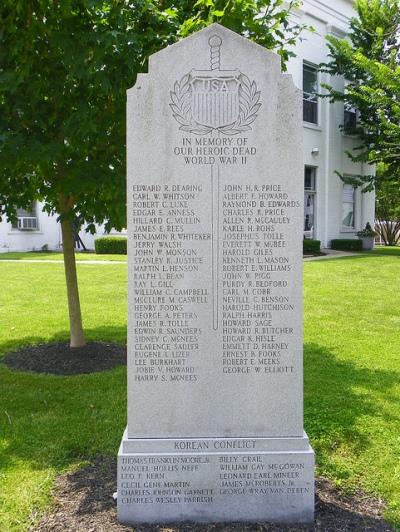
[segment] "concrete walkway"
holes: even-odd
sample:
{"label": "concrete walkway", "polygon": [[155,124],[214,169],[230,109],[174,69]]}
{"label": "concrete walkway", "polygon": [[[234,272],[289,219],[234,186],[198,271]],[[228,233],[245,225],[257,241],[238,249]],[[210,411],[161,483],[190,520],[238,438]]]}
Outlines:
{"label": "concrete walkway", "polygon": [[356,256],[361,255],[361,253],[353,252],[348,252],[336,250],[328,249],[321,249],[321,252],[325,253],[325,255],[319,256],[314,256],[304,257],[303,260],[306,261],[323,260],[337,258]]}

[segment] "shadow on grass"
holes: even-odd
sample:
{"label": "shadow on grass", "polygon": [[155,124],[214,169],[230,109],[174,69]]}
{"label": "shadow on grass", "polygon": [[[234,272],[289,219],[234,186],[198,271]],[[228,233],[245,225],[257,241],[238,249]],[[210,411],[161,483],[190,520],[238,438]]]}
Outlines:
{"label": "shadow on grass", "polygon": [[377,247],[374,249],[370,251],[365,252],[366,254],[373,255],[396,256],[400,258],[400,246],[395,247],[393,246],[389,246],[387,247],[383,246],[381,247]]}
{"label": "shadow on grass", "polygon": [[[62,469],[71,466],[99,453],[116,454],[126,422],[126,366],[119,366],[109,371],[65,377],[9,370],[4,364],[0,363],[0,379],[1,383],[0,404],[0,431],[2,442],[0,446],[0,469],[6,476],[22,468],[29,479],[30,472],[37,472]],[[53,337],[29,336],[13,342],[1,343],[0,349],[3,354],[14,351],[23,346],[51,342],[68,341],[68,331],[58,331]],[[87,340],[126,343],[126,327],[109,326],[85,330]]]}
{"label": "shadow on grass", "polygon": [[[0,366],[2,385],[0,416],[5,442],[0,458],[3,468],[11,468],[16,462],[27,461],[32,469],[62,468],[99,454],[116,454],[125,423],[126,401],[126,369],[122,367],[102,373],[64,377],[10,371]],[[377,398],[389,396],[391,387],[398,385],[398,376],[390,371],[373,370],[340,360],[330,351],[318,344],[305,344],[305,427],[317,449],[317,459],[319,463],[327,462],[332,449],[344,444],[357,454],[370,445],[370,439],[374,437],[358,427],[357,420],[365,416],[391,419],[390,415],[383,411]],[[126,327],[102,327],[86,331],[88,338],[109,341],[124,340]],[[44,341],[40,338],[29,337],[26,341]],[[52,340],[60,338],[65,333],[58,333]]]}
{"label": "shadow on grass", "polygon": [[[305,428],[312,441],[316,451],[318,465],[327,464],[334,449],[343,446],[354,455],[358,455],[373,444],[374,433],[361,428],[364,424],[357,421],[377,417],[387,423],[394,421],[398,422],[398,418],[386,411],[382,405],[386,401],[393,402],[392,389],[398,386],[398,373],[387,370],[359,367],[348,361],[339,360],[334,354],[322,346],[314,343],[304,345],[305,403]],[[338,475],[347,478],[348,472],[334,471]],[[400,403],[397,410],[400,411]]]}
{"label": "shadow on grass", "polygon": [[[63,331],[57,331],[52,337],[34,336],[26,336],[18,339],[10,340],[0,343],[0,358],[9,352],[15,351],[22,347],[59,342],[69,342],[70,333],[67,329]],[[84,329],[86,341],[98,341],[122,343],[122,344],[126,343],[127,335],[127,331],[126,326],[102,326],[92,329]]]}

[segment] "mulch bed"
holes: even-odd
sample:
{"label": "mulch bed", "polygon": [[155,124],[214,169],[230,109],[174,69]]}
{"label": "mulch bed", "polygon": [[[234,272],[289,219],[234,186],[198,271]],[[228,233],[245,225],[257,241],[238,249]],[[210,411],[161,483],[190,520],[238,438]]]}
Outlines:
{"label": "mulch bed", "polygon": [[118,524],[116,516],[116,504],[111,495],[116,491],[116,458],[99,456],[89,465],[74,472],[62,475],[57,479],[53,493],[55,504],[52,510],[45,514],[36,525],[30,528],[30,532],[45,531],[60,532],[69,531],[102,532],[119,532],[131,530],[138,532],[296,532],[370,531],[383,532],[394,531],[382,520],[383,501],[366,496],[361,493],[351,497],[341,494],[324,478],[317,479],[316,512],[314,525],[278,526],[265,523],[253,524],[239,523],[198,525],[194,524],[164,525],[144,525],[133,528]]}
{"label": "mulch bed", "polygon": [[4,357],[3,362],[10,368],[15,370],[58,375],[73,375],[84,374],[109,370],[119,365],[126,364],[126,346],[112,343],[94,342],[89,342],[85,346],[77,348],[70,348],[68,343],[51,343],[27,347],[8,354]]}

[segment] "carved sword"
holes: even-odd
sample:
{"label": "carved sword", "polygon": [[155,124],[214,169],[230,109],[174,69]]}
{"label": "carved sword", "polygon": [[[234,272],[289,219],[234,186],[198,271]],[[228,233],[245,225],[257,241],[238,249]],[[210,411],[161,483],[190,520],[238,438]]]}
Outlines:
{"label": "carved sword", "polygon": [[[219,317],[218,313],[219,301],[219,251],[219,165],[214,163],[211,167],[211,180],[212,224],[212,286],[213,308],[213,329],[217,331],[219,324]],[[217,35],[212,35],[209,40],[210,50],[210,63],[211,71],[220,70],[220,48],[223,40]]]}

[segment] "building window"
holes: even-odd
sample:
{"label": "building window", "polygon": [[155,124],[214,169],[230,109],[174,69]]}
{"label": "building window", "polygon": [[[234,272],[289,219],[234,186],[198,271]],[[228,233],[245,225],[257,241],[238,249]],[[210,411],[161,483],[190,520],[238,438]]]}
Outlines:
{"label": "building window", "polygon": [[343,184],[342,201],[342,228],[346,230],[355,230],[355,189],[352,185],[348,184]]}
{"label": "building window", "polygon": [[34,231],[38,229],[38,221],[36,209],[36,202],[33,202],[28,209],[17,208],[17,221],[12,224],[12,228],[23,231]]}
{"label": "building window", "polygon": [[303,121],[316,124],[318,123],[318,99],[317,95],[318,89],[318,72],[317,68],[308,64],[303,64]]}
{"label": "building window", "polygon": [[314,239],[315,217],[316,193],[316,167],[306,166],[305,165],[304,180],[304,238],[310,239]]}
{"label": "building window", "polygon": [[357,114],[356,109],[346,102],[344,105],[344,128],[347,129],[352,129],[356,127],[357,125]]}

